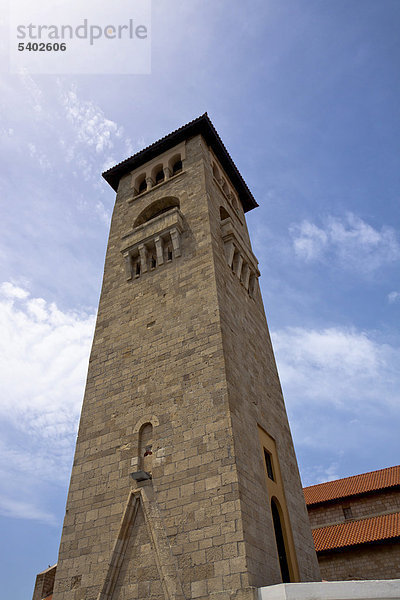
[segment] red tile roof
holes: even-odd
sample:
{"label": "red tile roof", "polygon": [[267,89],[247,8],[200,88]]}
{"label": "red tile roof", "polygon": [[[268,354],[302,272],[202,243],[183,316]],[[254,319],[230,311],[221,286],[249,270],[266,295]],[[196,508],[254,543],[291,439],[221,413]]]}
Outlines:
{"label": "red tile roof", "polygon": [[303,489],[304,494],[307,505],[311,505],[337,499],[392,487],[400,486],[400,465],[380,470],[315,485],[307,487]]}
{"label": "red tile roof", "polygon": [[394,513],[355,521],[347,522],[336,525],[314,529],[312,532],[316,551],[318,552],[384,540],[400,537],[400,513]]}

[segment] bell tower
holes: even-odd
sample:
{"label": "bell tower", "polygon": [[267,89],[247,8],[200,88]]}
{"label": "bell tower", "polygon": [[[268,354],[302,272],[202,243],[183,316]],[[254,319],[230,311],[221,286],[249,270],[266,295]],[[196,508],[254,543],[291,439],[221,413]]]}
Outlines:
{"label": "bell tower", "polygon": [[258,206],[206,114],[202,116],[102,174],[117,193],[106,257],[102,289],[63,528],[53,600],[123,600],[256,599],[256,588],[285,581],[317,581],[319,572],[294,451],[260,293],[258,262],[252,251],[244,213]]}

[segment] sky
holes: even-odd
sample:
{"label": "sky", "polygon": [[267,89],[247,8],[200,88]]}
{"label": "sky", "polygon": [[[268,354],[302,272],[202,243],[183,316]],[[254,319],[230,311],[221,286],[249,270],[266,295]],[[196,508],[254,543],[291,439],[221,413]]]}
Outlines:
{"label": "sky", "polygon": [[260,206],[246,215],[253,247],[260,264],[262,292],[301,473],[304,486],[399,464],[400,348],[400,233],[399,120],[400,3],[396,0],[255,0],[245,3],[234,0],[161,0],[152,2],[151,73],[144,75],[42,75],[6,73],[3,60],[0,78],[1,191],[0,250],[0,549],[3,593],[19,600],[31,597],[36,573],[56,562],[74,447],[100,290],[114,192],[101,177],[101,172],[204,112],[209,115]]}

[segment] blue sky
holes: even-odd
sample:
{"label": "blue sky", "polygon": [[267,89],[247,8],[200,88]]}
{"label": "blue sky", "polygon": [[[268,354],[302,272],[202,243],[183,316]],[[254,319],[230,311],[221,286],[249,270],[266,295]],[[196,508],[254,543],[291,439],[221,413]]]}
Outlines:
{"label": "blue sky", "polygon": [[207,110],[260,207],[247,215],[254,251],[260,262],[262,291],[304,485],[397,464],[399,460],[400,349],[399,118],[400,3],[396,0],[255,0],[251,3],[221,0],[158,1],[152,8],[152,71],[150,75],[21,76],[2,73],[0,78],[1,188],[0,253],[1,392],[0,409],[0,553],[4,595],[23,600],[32,594],[35,574],[56,561],[75,438],[99,293],[114,193],[101,178],[102,171]]}

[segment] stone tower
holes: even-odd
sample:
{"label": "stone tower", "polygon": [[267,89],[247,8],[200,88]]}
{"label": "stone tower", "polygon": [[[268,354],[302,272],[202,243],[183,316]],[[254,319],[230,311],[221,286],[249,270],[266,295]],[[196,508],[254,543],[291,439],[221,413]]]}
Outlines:
{"label": "stone tower", "polygon": [[105,264],[104,277],[61,542],[53,600],[161,600],[255,598],[256,588],[285,581],[316,581],[319,573],[294,451],[258,284],[259,273],[246,226],[245,213],[257,205],[207,115],[203,115],[104,173],[104,177],[117,193]]}

